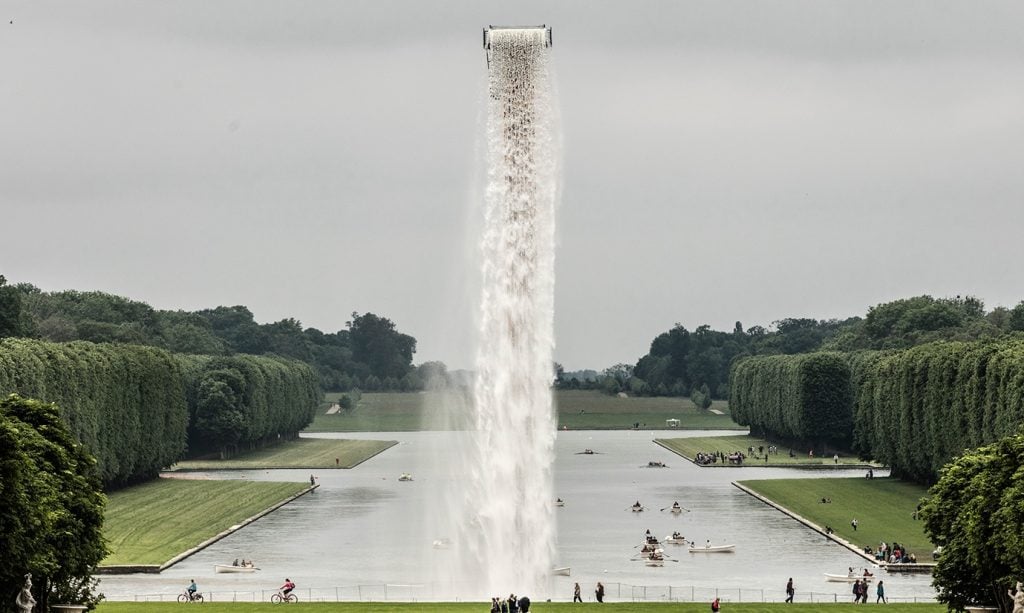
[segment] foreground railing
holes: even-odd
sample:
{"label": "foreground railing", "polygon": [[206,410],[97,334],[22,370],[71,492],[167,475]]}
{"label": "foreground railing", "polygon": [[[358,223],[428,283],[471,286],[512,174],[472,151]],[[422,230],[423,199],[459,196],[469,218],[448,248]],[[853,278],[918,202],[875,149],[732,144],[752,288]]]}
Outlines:
{"label": "foreground railing", "polygon": [[[476,592],[475,584],[430,584],[377,584],[295,589],[294,593],[304,602],[378,601],[409,602],[463,601],[484,602],[488,597],[453,597],[452,594]],[[605,584],[605,601],[659,602],[709,602],[717,598],[724,602],[782,602],[785,597],[781,590],[766,590],[758,588],[722,588],[699,586],[674,586],[640,585],[613,582]],[[267,602],[277,589],[267,589],[256,591],[201,591],[207,602]],[[834,592],[797,592],[794,601],[800,603],[840,603],[853,601],[852,587],[850,591]],[[888,602],[911,603],[937,603],[935,596],[900,596],[896,593],[887,596]],[[178,597],[177,593],[136,594],[131,600],[138,602],[173,601]],[[563,595],[538,597],[528,594],[535,600],[572,601],[570,592]],[[584,600],[592,602],[596,600],[592,585],[582,593]],[[868,601],[875,602],[874,588],[870,590]]]}

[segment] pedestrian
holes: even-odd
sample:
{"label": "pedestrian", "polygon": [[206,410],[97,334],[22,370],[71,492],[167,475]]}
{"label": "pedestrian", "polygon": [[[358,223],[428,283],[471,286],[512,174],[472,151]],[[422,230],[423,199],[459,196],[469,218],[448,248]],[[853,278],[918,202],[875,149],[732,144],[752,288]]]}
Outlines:
{"label": "pedestrian", "polygon": [[581,592],[581,588],[578,582],[574,586],[574,592],[573,603],[578,602],[582,603]]}
{"label": "pedestrian", "polygon": [[785,601],[787,603],[792,603],[795,594],[795,590],[792,577],[789,579],[786,586],[786,591],[787,597]]}
{"label": "pedestrian", "polygon": [[510,595],[507,601],[508,605],[509,613],[518,613],[518,608],[517,599],[514,594],[510,594]]}
{"label": "pedestrian", "polygon": [[312,473],[309,478],[310,484],[311,486],[315,486],[316,482],[315,477]]}
{"label": "pedestrian", "polygon": [[857,532],[858,524],[858,520],[854,517],[851,521],[851,526],[855,532],[856,530]]}
{"label": "pedestrian", "polygon": [[861,591],[861,582],[858,578],[853,585],[852,590],[854,597],[854,603],[859,603],[860,599]]}
{"label": "pedestrian", "polygon": [[877,586],[876,593],[877,594],[876,605],[879,601],[883,603],[887,603],[887,601],[883,584],[884,582],[880,580]]}
{"label": "pedestrian", "polygon": [[835,454],[833,459],[835,464],[838,464],[839,458],[838,454]]}
{"label": "pedestrian", "polygon": [[718,599],[717,596],[711,604],[711,612],[716,613],[720,611],[720,602],[719,597]]}
{"label": "pedestrian", "polygon": [[602,583],[598,581],[596,588],[595,594],[596,598],[599,603],[603,603],[603,599],[605,591],[605,589]]}
{"label": "pedestrian", "polygon": [[520,613],[529,613],[530,606],[531,602],[527,596],[524,596],[519,599],[518,604]]}

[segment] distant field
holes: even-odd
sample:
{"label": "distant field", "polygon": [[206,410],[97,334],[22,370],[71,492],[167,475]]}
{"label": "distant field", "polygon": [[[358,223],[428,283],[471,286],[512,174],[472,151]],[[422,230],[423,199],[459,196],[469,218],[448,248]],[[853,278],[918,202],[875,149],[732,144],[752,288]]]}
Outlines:
{"label": "distant field", "polygon": [[[287,610],[313,611],[319,613],[482,613],[489,610],[489,603],[478,602],[435,603],[344,602],[340,603],[303,603],[287,605]],[[574,604],[563,602],[538,602],[531,603],[530,613],[554,613],[597,609],[609,613],[705,613],[710,610],[709,603],[670,603],[666,602],[650,603],[628,602]],[[863,605],[808,603],[785,604],[781,603],[735,603],[723,601],[722,613],[771,613],[789,611],[840,613],[851,613],[864,610]],[[180,612],[182,605],[177,603],[102,602],[95,611],[99,613],[165,613]],[[206,602],[199,608],[205,613],[240,613],[254,611],[280,611],[283,605],[275,605],[268,603],[214,603]],[[883,607],[886,613],[945,613],[946,606],[938,604],[901,604],[891,602]]]}
{"label": "distant field", "polygon": [[[737,450],[749,456],[743,465],[752,466],[804,466],[808,467],[867,466],[871,464],[852,456],[840,455],[838,463],[832,455],[824,457],[810,457],[806,451],[793,449],[794,457],[789,456],[790,447],[780,446],[777,454],[769,454],[766,463],[763,454],[756,451],[761,446],[766,450],[772,443],[764,439],[749,435],[704,437],[670,439],[658,439],[656,442],[686,458],[693,460],[697,453],[707,453],[719,451],[727,455]],[[729,462],[707,465],[713,467],[726,467],[733,466]],[[751,445],[755,448],[755,452],[759,457],[750,456],[748,449]]]}
{"label": "distant field", "polygon": [[[919,562],[931,562],[933,546],[924,534],[922,521],[913,519],[913,514],[921,498],[926,495],[927,489],[923,486],[889,478],[824,478],[810,479],[748,480],[741,484],[820,526],[831,526],[836,534],[854,544],[876,548],[882,540],[888,543],[898,542],[916,555]],[[855,517],[859,522],[855,532],[850,523]],[[822,498],[830,499],[831,503],[821,503]]]}
{"label": "distant field", "polygon": [[279,468],[351,468],[397,443],[396,441],[328,439],[314,439],[300,438],[248,453],[226,460],[209,460],[181,461],[174,465],[173,470],[274,469]]}
{"label": "distant field", "polygon": [[108,540],[112,553],[103,561],[102,565],[159,565],[229,528],[306,489],[309,483],[194,480],[162,478],[139,485],[110,493],[104,519],[104,536]]}
{"label": "distant field", "polygon": [[[722,415],[696,409],[688,399],[655,397],[622,398],[595,391],[572,391],[555,391],[559,428],[578,430],[605,429],[628,429],[638,422],[642,428],[664,428],[667,418],[680,419],[680,429],[728,429],[747,430],[731,421],[726,401],[715,401],[711,408],[720,411]],[[353,411],[326,416],[322,409],[306,432],[328,431],[405,431],[443,429],[463,429],[470,423],[468,414],[469,400],[464,394],[424,393],[365,393]],[[326,395],[328,402],[336,401],[341,394]]]}

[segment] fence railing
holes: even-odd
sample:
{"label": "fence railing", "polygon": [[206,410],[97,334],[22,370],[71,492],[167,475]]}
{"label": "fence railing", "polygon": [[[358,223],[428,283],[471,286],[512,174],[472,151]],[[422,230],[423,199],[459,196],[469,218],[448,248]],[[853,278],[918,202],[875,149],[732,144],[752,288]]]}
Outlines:
{"label": "fence railing", "polygon": [[[444,583],[416,584],[371,584],[327,587],[298,588],[293,591],[303,602],[379,601],[406,602],[456,602],[460,601],[487,602],[490,596],[453,596],[457,594],[476,594],[480,589],[474,584]],[[767,590],[760,588],[726,588],[699,586],[636,585],[616,582],[604,584],[606,601],[657,602],[709,602],[717,598],[724,602],[782,602],[785,596],[782,590]],[[201,591],[207,602],[267,602],[277,589],[249,590],[237,590]],[[852,589],[839,592],[796,592],[794,603],[830,603],[853,602]],[[935,596],[901,596],[894,594],[886,596],[889,602],[913,603],[937,603]],[[136,594],[131,600],[138,602],[174,601],[179,593]],[[533,600],[571,601],[571,592],[566,594],[530,596]],[[589,585],[583,593],[584,601],[595,601],[594,585]],[[872,589],[868,599],[873,602],[876,598]],[[115,597],[108,600],[119,600]]]}

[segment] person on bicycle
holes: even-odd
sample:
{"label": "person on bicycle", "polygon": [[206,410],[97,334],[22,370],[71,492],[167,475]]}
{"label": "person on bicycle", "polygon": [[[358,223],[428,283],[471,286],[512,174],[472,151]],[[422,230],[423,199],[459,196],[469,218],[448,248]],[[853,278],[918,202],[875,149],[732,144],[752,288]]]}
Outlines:
{"label": "person on bicycle", "polygon": [[195,600],[195,595],[197,591],[197,585],[194,579],[192,579],[187,589],[188,596],[190,600]]}
{"label": "person on bicycle", "polygon": [[279,588],[284,596],[288,596],[293,589],[295,588],[295,584],[288,578],[286,578],[285,583]]}

